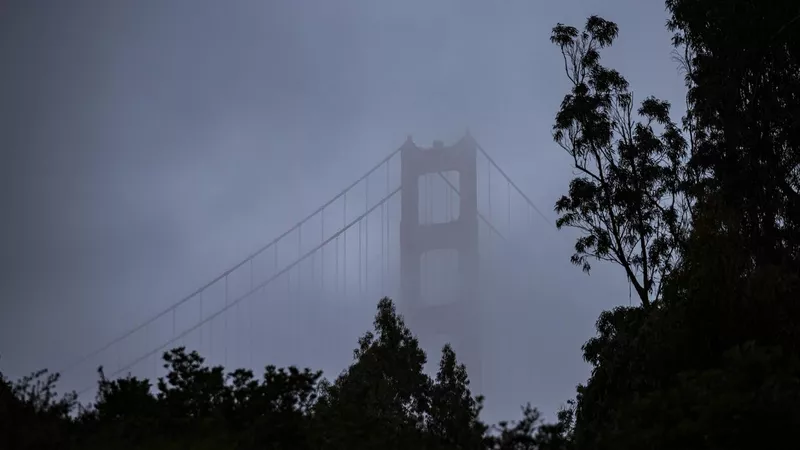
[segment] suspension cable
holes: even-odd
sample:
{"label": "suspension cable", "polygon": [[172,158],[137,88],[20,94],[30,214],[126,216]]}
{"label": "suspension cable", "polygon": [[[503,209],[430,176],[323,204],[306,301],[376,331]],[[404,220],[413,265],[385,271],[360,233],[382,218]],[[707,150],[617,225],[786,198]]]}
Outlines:
{"label": "suspension cable", "polygon": [[476,144],[479,151],[483,154],[491,165],[495,167],[498,171],[506,180],[522,197],[528,204],[531,207],[549,224],[554,227],[555,226],[546,215],[541,212],[541,211],[534,203],[511,179],[502,169],[489,155],[481,146]]}
{"label": "suspension cable", "polygon": [[90,352],[63,368],[58,373],[63,374],[73,369],[141,330],[150,324],[179,306],[187,302],[228,275],[273,246],[297,228],[321,212],[340,198],[401,151],[402,147],[393,151],[358,179],[349,185],[327,202],[283,233],[248,256],[196,290],[135,326],[103,345]]}
{"label": "suspension cable", "polygon": [[[238,297],[219,310],[209,316],[204,320],[199,322],[183,331],[175,337],[169,340],[158,347],[143,355],[111,374],[110,378],[115,377],[126,370],[128,370],[143,360],[154,355],[174,342],[213,320],[235,305],[247,298],[255,291],[267,286],[276,279],[293,269],[312,254],[340,236],[350,228],[380,206],[386,203],[388,200],[401,191],[401,187],[398,187],[368,210],[341,229],[317,246],[313,248],[300,257],[266,280],[258,284],[255,288],[244,294]],[[88,391],[92,387],[88,387],[78,392],[78,396]]]}

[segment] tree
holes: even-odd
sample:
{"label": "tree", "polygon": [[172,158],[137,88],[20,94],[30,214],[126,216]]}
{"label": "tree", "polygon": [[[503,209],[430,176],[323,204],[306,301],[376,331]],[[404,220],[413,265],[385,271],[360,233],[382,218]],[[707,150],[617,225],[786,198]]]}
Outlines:
{"label": "tree", "polygon": [[205,419],[214,419],[220,413],[224,404],[229,401],[230,392],[227,388],[223,366],[207,367],[203,366],[204,360],[196,351],[187,354],[184,347],[180,347],[163,354],[164,368],[169,371],[166,377],[159,378],[157,384],[159,401],[163,406],[170,417],[181,418],[188,422],[187,425],[196,426]]}
{"label": "tree", "polygon": [[[573,87],[563,100],[554,125],[554,139],[570,156],[578,176],[570,182],[569,193],[558,200],[555,209],[560,215],[556,226],[576,228],[583,233],[576,243],[572,262],[589,272],[591,259],[613,262],[621,266],[643,305],[647,307],[660,299],[663,281],[674,268],[689,222],[690,205],[683,191],[686,174],[681,170],[687,144],[678,127],[669,117],[670,106],[668,102],[649,97],[642,102],[635,115],[633,96],[624,77],[616,71],[601,66],[599,50],[612,44],[618,33],[618,25],[592,15],[581,33],[574,27],[558,24],[553,30],[550,40],[560,48],[567,77]],[[643,121],[636,121],[637,113]]]}
{"label": "tree", "polygon": [[693,112],[696,145],[691,164],[702,175],[706,196],[713,195],[714,206],[726,212],[725,232],[739,234],[741,249],[752,257],[752,265],[785,265],[798,273],[800,256],[800,101],[797,96],[800,89],[800,13],[795,2],[778,0],[766,6],[754,2],[707,0],[668,0],[666,4],[671,14],[669,28],[675,32],[674,44],[686,48],[687,85],[689,89],[689,104]]}
{"label": "tree", "polygon": [[252,377],[252,371],[240,369],[233,372],[229,376],[232,381],[231,388],[230,402],[226,409],[226,416],[229,430],[239,437],[238,441],[243,448],[283,448],[300,450],[312,447],[309,435],[312,431],[311,423],[313,407],[315,403],[322,373],[308,369],[300,370],[296,367],[280,368],[271,365],[266,367],[263,378],[260,383]]}
{"label": "tree", "polygon": [[567,406],[558,412],[558,419],[556,423],[552,424],[543,423],[540,412],[529,404],[525,405],[522,409],[523,418],[515,422],[501,421],[496,428],[499,433],[490,440],[489,450],[567,450],[573,448],[572,432],[574,419],[574,401],[570,401]]}
{"label": "tree", "polygon": [[624,405],[618,416],[625,419],[617,422],[618,426],[607,431],[608,440],[618,448],[636,449],[640,448],[667,449],[695,447],[723,449],[780,448],[792,435],[791,427],[800,422],[800,415],[796,405],[800,398],[797,356],[784,353],[779,347],[760,346],[752,342],[732,347],[723,354],[719,364],[712,368],[683,371],[667,388],[646,392]]}
{"label": "tree", "polygon": [[98,370],[99,377],[97,397],[93,408],[83,412],[79,418],[83,432],[79,444],[85,448],[103,447],[103,443],[110,441],[124,442],[133,447],[139,446],[151,441],[154,434],[162,434],[170,429],[169,424],[163,423],[169,416],[161,414],[158,401],[151,391],[150,380],[140,379],[130,375],[114,380],[107,379],[101,366]]}
{"label": "tree", "polygon": [[[694,170],[701,174],[703,219],[696,229],[694,244],[682,276],[684,280],[676,288],[676,297],[697,303],[695,318],[715,309],[718,317],[712,323],[726,346],[754,339],[759,343],[780,345],[787,351],[800,351],[800,339],[794,325],[800,317],[800,306],[795,300],[800,293],[800,132],[800,35],[797,25],[800,15],[795,2],[779,1],[771,3],[769,7],[739,0],[729,2],[686,0],[668,0],[667,5],[671,13],[669,27],[675,32],[674,44],[687,48],[687,83],[696,132],[696,149],[690,161]],[[742,321],[751,325],[742,328]]]}
{"label": "tree", "polygon": [[156,393],[152,389],[149,381],[129,376],[109,381],[99,369],[98,397],[92,409],[85,411],[76,421],[80,431],[76,433],[78,448],[107,448],[111,442],[118,448],[159,448],[180,445],[196,448],[279,449],[288,448],[301,450],[310,446],[308,435],[311,431],[311,410],[315,400],[321,373],[307,369],[266,367],[262,380],[256,379],[251,370],[237,369],[225,375],[222,367],[207,367],[199,354],[180,347],[164,353],[163,357],[169,374],[158,380]]}
{"label": "tree", "polygon": [[75,392],[59,396],[55,388],[60,375],[49,373],[45,370],[41,370],[14,382],[9,381],[0,372],[0,447],[4,448],[25,450],[30,449],[60,449],[70,445],[72,428],[69,419],[77,404]]}
{"label": "tree", "polygon": [[469,379],[464,365],[459,363],[450,345],[444,345],[436,379],[432,380],[423,370],[427,357],[416,338],[406,326],[390,299],[384,298],[379,302],[372,332],[367,332],[359,341],[359,346],[354,352],[354,363],[331,384],[324,387],[322,396],[315,408],[315,423],[319,434],[316,448],[325,449],[411,448],[435,450],[454,449],[485,449],[485,435],[488,428],[479,418],[483,398],[473,396],[469,388]]}
{"label": "tree", "polygon": [[53,390],[57,375],[33,384],[34,376],[13,384],[0,377],[0,427],[12,423],[16,428],[0,436],[7,448],[102,449],[111,447],[126,450],[190,448],[203,450],[220,448],[251,449],[370,449],[374,448],[436,450],[504,450],[508,449],[567,450],[571,441],[572,408],[561,413],[557,424],[542,424],[537,411],[529,406],[523,410],[524,418],[512,427],[505,423],[499,437],[488,435],[489,427],[480,419],[483,397],[471,394],[468,373],[449,343],[443,347],[436,376],[432,378],[423,371],[427,356],[388,297],[379,301],[373,330],[360,337],[353,363],[332,384],[321,378],[321,372],[267,365],[261,380],[249,369],[237,369],[226,373],[221,366],[206,367],[203,357],[180,346],[162,354],[167,374],[153,386],[150,381],[129,375],[111,381],[99,367],[98,395],[94,403],[74,416],[74,394],[57,401]]}
{"label": "tree", "polygon": [[[796,359],[800,338],[796,324],[800,320],[799,293],[797,202],[798,138],[796,122],[800,108],[800,62],[797,56],[797,34],[781,26],[800,11],[785,2],[774,7],[741,1],[669,0],[676,47],[684,50],[689,96],[683,131],[688,138],[689,156],[673,165],[686,218],[673,239],[675,255],[667,276],[661,278],[657,307],[618,308],[602,313],[597,323],[597,335],[584,345],[584,358],[593,365],[591,377],[578,391],[573,444],[580,449],[673,448],[701,445],[705,448],[736,448],[771,447],[790,438],[791,425],[799,420],[791,410],[800,394],[800,368]],[[613,31],[606,34],[616,36],[616,27],[592,17],[580,39],[575,29],[556,27],[554,42],[567,46],[592,48],[593,28]],[[592,218],[608,191],[595,181],[586,197],[596,200],[581,211],[572,203],[565,204],[582,213],[581,219]],[[591,124],[597,123],[592,109],[581,109],[574,115]],[[603,70],[589,70],[585,76],[591,93],[591,72],[603,74]],[[611,90],[599,102],[619,95]],[[624,205],[627,197],[606,203]],[[600,135],[609,128],[600,119]],[[575,103],[569,95],[566,104],[571,107]]]}
{"label": "tree", "polygon": [[481,421],[479,416],[482,408],[483,397],[474,397],[469,389],[469,380],[465,366],[457,362],[456,355],[451,346],[447,343],[443,348],[438,372],[431,390],[430,411],[430,417],[427,422],[427,427],[437,445],[435,448],[447,449],[451,448],[466,449],[479,449],[485,446],[485,437],[488,427]]}
{"label": "tree", "polygon": [[335,449],[383,448],[387,449],[424,448],[424,434],[425,416],[429,409],[429,394],[432,384],[423,369],[427,359],[417,340],[406,326],[402,317],[398,315],[391,300],[386,297],[379,302],[374,324],[374,332],[367,332],[359,340],[359,346],[354,352],[355,362],[331,384],[323,386],[323,393],[315,410],[319,442],[317,448]]}

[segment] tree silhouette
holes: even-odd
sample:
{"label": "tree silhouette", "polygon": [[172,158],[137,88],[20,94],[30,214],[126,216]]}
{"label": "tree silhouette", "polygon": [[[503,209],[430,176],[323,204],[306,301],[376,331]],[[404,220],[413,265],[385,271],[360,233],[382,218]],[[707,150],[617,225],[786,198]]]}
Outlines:
{"label": "tree silhouette", "polygon": [[[627,82],[621,74],[600,64],[600,49],[611,46],[618,33],[618,26],[612,22],[593,16],[588,19],[583,31],[561,24],[553,28],[551,39],[560,49],[567,77],[573,86],[563,100],[554,125],[554,139],[571,157],[578,176],[571,181],[568,194],[558,199],[555,209],[560,215],[556,225],[577,228],[584,234],[576,242],[572,262],[589,272],[591,258],[615,263],[621,266],[643,305],[647,307],[660,298],[662,282],[674,267],[688,224],[689,203],[683,193],[685,175],[681,169],[686,150],[686,142],[677,125],[669,118],[670,106],[668,102],[648,96],[634,113],[634,99]],[[636,121],[637,113],[643,119]]]}
{"label": "tree silhouette", "polygon": [[427,423],[427,428],[431,433],[436,444],[435,448],[447,449],[452,448],[476,449],[485,447],[485,437],[488,427],[479,418],[482,407],[483,397],[473,397],[469,389],[469,380],[465,365],[457,363],[456,355],[451,346],[447,343],[443,348],[438,372],[431,390],[430,411],[430,417]]}
{"label": "tree silhouette", "polygon": [[450,344],[443,347],[438,373],[433,379],[422,370],[428,358],[388,297],[378,303],[373,329],[359,339],[353,362],[333,383],[321,379],[321,373],[308,369],[265,367],[263,379],[257,379],[251,370],[237,369],[226,374],[222,366],[206,366],[203,357],[182,347],[165,352],[163,358],[167,375],[158,379],[155,388],[150,381],[129,375],[113,380],[107,379],[102,368],[98,369],[98,394],[94,404],[71,415],[75,410],[74,394],[56,401],[54,386],[58,376],[51,376],[36,385],[30,376],[13,385],[3,379],[1,411],[13,408],[32,412],[30,417],[16,414],[25,424],[41,428],[50,422],[60,433],[22,442],[18,436],[37,436],[35,432],[16,433],[11,448],[107,448],[138,449],[149,448],[324,449],[394,448],[443,449],[485,449],[492,442],[487,433],[489,429],[480,419],[483,398],[471,395],[466,367],[459,363]]}
{"label": "tree silhouette", "polygon": [[[660,280],[661,294],[657,303],[642,301],[643,307],[616,308],[602,313],[597,323],[597,335],[584,345],[584,357],[593,367],[591,378],[578,389],[573,446],[580,449],[671,448],[698,446],[705,448],[747,448],[776,446],[790,438],[791,424],[800,423],[791,407],[800,392],[800,372],[797,365],[800,279],[798,261],[797,180],[798,162],[797,115],[800,110],[800,66],[797,28],[781,27],[799,13],[796,6],[781,2],[768,12],[767,6],[741,1],[670,0],[671,26],[676,33],[675,46],[683,51],[688,88],[688,111],[681,131],[687,138],[688,156],[671,161],[667,173],[679,175],[676,185],[689,214],[682,233],[669,232],[675,262]],[[569,55],[573,48],[589,48],[584,53],[593,64],[600,56],[591,54],[591,41],[607,46],[616,35],[616,26],[592,17],[581,37],[570,27],[556,26],[553,40]],[[567,201],[561,201],[562,211],[588,222],[602,209],[602,197],[614,189],[588,189],[590,202],[575,202],[574,181]],[[593,108],[579,109],[569,118],[597,125],[588,139],[578,133],[577,141],[591,152],[592,138],[608,136],[609,122],[595,116]],[[617,88],[605,90],[598,103],[613,101],[628,87],[605,69],[590,69],[585,76],[591,94],[593,73],[610,79]],[[629,186],[647,186],[643,171],[630,172]],[[572,92],[559,115],[575,105],[582,92]],[[649,154],[649,146],[632,146],[635,158]],[[625,199],[606,202],[625,212]],[[632,272],[617,257],[627,276]],[[615,242],[613,226],[608,239]],[[595,242],[603,242],[602,229]],[[557,121],[557,127],[574,123]]]}
{"label": "tree silhouette", "polygon": [[429,408],[428,395],[431,387],[429,378],[422,371],[427,359],[417,340],[410,332],[388,298],[380,300],[374,323],[374,332],[367,332],[359,340],[359,347],[353,351],[355,362],[331,384],[325,385],[316,412],[317,428],[320,432],[319,448],[341,449],[372,448],[420,448],[424,441],[423,431],[425,415]]}
{"label": "tree silhouette", "polygon": [[67,447],[71,441],[71,426],[69,414],[76,407],[76,396],[73,392],[62,396],[57,395],[56,386],[60,375],[49,373],[45,370],[41,370],[14,382],[7,380],[0,372],[0,444],[0,448],[19,449],[57,449]]}

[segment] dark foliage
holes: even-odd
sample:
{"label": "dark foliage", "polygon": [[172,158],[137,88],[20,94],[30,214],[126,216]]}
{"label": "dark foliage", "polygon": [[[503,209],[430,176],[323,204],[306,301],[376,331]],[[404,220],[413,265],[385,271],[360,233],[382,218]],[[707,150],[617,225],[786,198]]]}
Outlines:
{"label": "dark foliage", "polygon": [[571,157],[578,176],[571,181],[568,194],[557,201],[556,210],[560,215],[556,225],[577,228],[584,233],[576,243],[572,262],[590,272],[589,258],[613,262],[621,266],[645,308],[660,298],[662,281],[673,270],[686,229],[688,205],[681,189],[686,177],[681,165],[686,151],[686,142],[677,125],[670,120],[670,103],[651,97],[645,99],[636,110],[628,83],[621,74],[600,64],[600,50],[611,45],[619,32],[615,23],[591,16],[583,31],[559,23],[554,29],[550,40],[560,48],[567,76],[572,86],[571,92],[564,98],[554,126],[554,139]]}
{"label": "dark foliage", "polygon": [[[260,380],[249,370],[239,369],[226,374],[222,367],[207,367],[199,354],[179,348],[164,353],[163,358],[168,374],[153,386],[149,381],[130,376],[109,381],[100,368],[97,399],[89,408],[77,410],[74,395],[57,399],[54,391],[55,375],[42,380],[42,372],[12,385],[3,378],[0,417],[8,449],[107,449],[164,449],[181,448],[204,449],[419,449],[423,450],[458,449],[517,448],[496,442],[479,416],[483,400],[471,394],[465,366],[457,361],[456,354],[448,344],[443,349],[437,375],[433,379],[423,372],[426,356],[390,300],[386,298],[379,302],[373,330],[364,334],[358,344],[352,365],[331,383],[321,378],[321,373],[290,367],[284,370],[267,365]],[[541,427],[536,410],[525,411],[535,417],[536,423],[502,431],[506,443],[518,434],[537,432]]]}
{"label": "dark foliage", "polygon": [[[687,108],[678,138],[661,138],[661,144],[685,141],[686,153],[674,151],[678,158],[668,160],[669,185],[684,204],[682,229],[666,222],[670,238],[663,242],[676,257],[661,280],[661,295],[655,303],[642,300],[643,307],[620,308],[602,313],[597,323],[598,334],[583,346],[585,359],[594,367],[589,381],[578,389],[573,445],[580,449],[671,448],[771,448],[792,442],[792,425],[800,423],[796,402],[800,393],[800,367],[797,362],[800,345],[800,251],[800,182],[800,25],[800,7],[794,2],[761,3],[740,1],[670,0],[666,3],[672,15],[668,26],[676,32],[674,43],[688,85]],[[583,34],[562,25],[554,29],[554,41],[561,49],[582,48],[589,67],[586,84],[592,85],[592,74],[618,80],[622,77],[598,65],[599,54],[591,54],[591,45],[572,42],[597,42],[597,48],[611,44],[617,27],[598,18],[590,18]],[[589,130],[587,122],[606,132],[616,115],[606,107],[601,114],[576,111],[573,105],[582,92],[595,95],[597,89],[577,87],[564,103],[556,121],[556,130],[564,129],[564,115]],[[602,196],[619,188],[610,177],[587,195],[598,207],[579,210],[583,221],[611,213],[602,209]],[[612,126],[607,134],[592,133],[604,142],[627,139],[623,131]],[[634,145],[634,159],[650,159],[654,145]],[[602,101],[617,96],[628,86],[617,81],[617,91],[600,95]],[[561,200],[556,208],[571,215],[575,204]],[[591,242],[597,231],[589,227],[583,239]],[[602,221],[601,232],[613,236],[613,228]],[[647,176],[630,185],[649,186]],[[664,120],[664,130],[674,134],[673,125]],[[624,210],[624,203],[610,202],[613,208]],[[630,277],[630,269],[617,257],[617,261]]]}

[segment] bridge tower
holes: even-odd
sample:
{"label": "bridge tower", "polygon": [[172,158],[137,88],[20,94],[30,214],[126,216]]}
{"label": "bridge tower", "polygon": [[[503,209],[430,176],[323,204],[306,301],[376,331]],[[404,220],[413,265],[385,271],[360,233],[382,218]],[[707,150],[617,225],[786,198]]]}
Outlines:
{"label": "bridge tower", "polygon": [[[420,338],[422,344],[435,335],[445,335],[453,346],[458,358],[467,367],[473,393],[482,393],[482,339],[478,303],[480,294],[479,277],[477,185],[477,145],[473,138],[468,134],[457,143],[448,147],[436,141],[433,148],[419,148],[409,137],[401,148],[401,181],[402,185],[400,237],[401,293],[400,306],[411,328]],[[420,198],[419,181],[422,176],[453,171],[458,172],[459,214],[455,220],[442,223],[421,224],[419,211]],[[427,252],[444,249],[455,250],[458,255],[458,292],[454,293],[454,301],[446,304],[426,305],[422,296],[422,256]],[[438,356],[431,355],[433,361],[438,362]]]}

